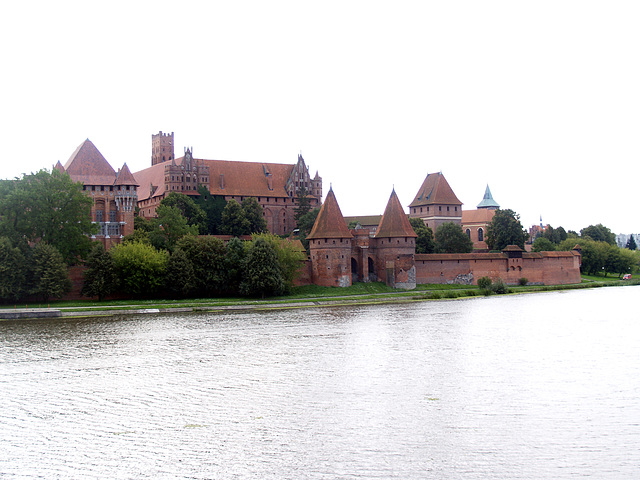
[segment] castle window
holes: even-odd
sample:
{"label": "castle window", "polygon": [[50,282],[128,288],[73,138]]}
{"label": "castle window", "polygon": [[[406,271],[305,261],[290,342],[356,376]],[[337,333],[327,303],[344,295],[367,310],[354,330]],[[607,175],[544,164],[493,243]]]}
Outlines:
{"label": "castle window", "polygon": [[451,211],[450,210],[450,208],[448,205],[447,207],[447,212]]}
{"label": "castle window", "polygon": [[482,228],[479,228],[478,231],[478,241],[483,241],[483,239],[484,233]]}
{"label": "castle window", "polygon": [[470,233],[471,235],[470,229],[466,229],[465,233],[467,234],[468,238],[471,238]]}
{"label": "castle window", "polygon": [[442,208],[440,205],[439,207],[439,212],[443,211],[442,210]]}

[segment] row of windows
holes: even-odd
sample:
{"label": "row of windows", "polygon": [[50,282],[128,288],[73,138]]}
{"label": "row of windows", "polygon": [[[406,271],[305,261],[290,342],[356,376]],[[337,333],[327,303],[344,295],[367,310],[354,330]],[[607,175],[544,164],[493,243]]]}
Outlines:
{"label": "row of windows", "polygon": [[[482,228],[479,228],[478,231],[478,241],[485,241],[483,240],[484,234],[484,232]],[[471,237],[471,233],[470,229],[466,229],[466,232],[465,232],[470,239]]]}
{"label": "row of windows", "polygon": [[[418,213],[418,208],[416,207],[413,208],[413,213]],[[430,213],[430,208],[428,205],[426,208],[426,212],[429,213]],[[442,212],[442,206],[438,206],[438,212]],[[423,213],[423,207],[420,207],[419,209],[419,213]],[[447,212],[450,212],[450,206],[447,206],[446,209]],[[454,212],[456,212],[458,211],[457,206],[454,206]]]}
{"label": "row of windows", "polygon": [[[93,185],[83,185],[83,191],[106,191],[107,187],[103,185],[99,186]],[[136,191],[138,187],[134,186],[125,185],[127,186],[116,186],[116,191],[129,191],[131,190]],[[108,191],[114,191],[114,186],[108,186]]]}

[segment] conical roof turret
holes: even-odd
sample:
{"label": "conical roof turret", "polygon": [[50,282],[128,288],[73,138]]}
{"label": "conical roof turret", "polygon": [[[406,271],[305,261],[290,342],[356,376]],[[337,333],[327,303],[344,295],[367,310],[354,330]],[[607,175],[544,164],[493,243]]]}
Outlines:
{"label": "conical roof turret", "polygon": [[477,206],[478,209],[498,209],[499,205],[493,198],[490,190],[487,184],[483,199]]}
{"label": "conical roof turret", "polygon": [[113,185],[133,185],[137,186],[139,185],[133,175],[130,171],[126,163],[121,168],[117,173],[116,179]]}
{"label": "conical roof turret", "polygon": [[322,206],[312,229],[306,239],[337,238],[351,238],[353,237],[348,228],[344,219],[332,188],[331,187]]}
{"label": "conical roof turret", "polygon": [[385,210],[375,235],[376,238],[387,237],[418,237],[413,229],[394,189],[392,192]]}

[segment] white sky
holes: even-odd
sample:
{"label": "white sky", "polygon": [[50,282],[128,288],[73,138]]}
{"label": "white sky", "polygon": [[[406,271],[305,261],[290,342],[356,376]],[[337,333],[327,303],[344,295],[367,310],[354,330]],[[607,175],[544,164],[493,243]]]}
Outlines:
{"label": "white sky", "polygon": [[125,161],[134,173],[150,165],[152,133],[174,131],[178,157],[188,145],[198,158],[294,163],[300,150],[312,172],[323,176],[325,195],[331,183],[344,215],[382,214],[393,186],[406,207],[428,173],[442,171],[466,209],[473,209],[480,202],[488,183],[497,203],[520,214],[524,227],[542,222],[575,230],[601,222],[617,233],[639,232],[638,207],[640,104],[640,1],[399,1],[245,2],[133,1],[100,2],[4,2],[0,22],[0,130],[4,147],[0,178],[10,178],[66,161],[83,139],[89,138],[117,170]]}

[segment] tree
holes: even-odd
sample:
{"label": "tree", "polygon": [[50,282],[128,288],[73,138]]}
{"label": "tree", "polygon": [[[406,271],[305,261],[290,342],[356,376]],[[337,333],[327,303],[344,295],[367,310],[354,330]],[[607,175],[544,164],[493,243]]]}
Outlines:
{"label": "tree", "polygon": [[151,245],[139,242],[132,243],[122,243],[113,247],[110,251],[113,258],[121,289],[126,293],[141,296],[152,296],[158,293],[165,283],[165,275],[169,254],[165,251],[159,251]]}
{"label": "tree", "polygon": [[93,247],[87,258],[86,263],[87,268],[84,273],[84,283],[81,291],[82,295],[89,297],[93,297],[97,296],[100,302],[108,295],[116,291],[118,284],[118,278],[114,261],[110,253],[106,251],[102,243],[95,242]]}
{"label": "tree", "polygon": [[238,294],[240,290],[240,285],[244,276],[244,272],[247,246],[251,246],[248,242],[244,242],[235,237],[230,240],[226,246],[225,266],[226,274],[226,280],[225,284],[227,293],[232,294]]}
{"label": "tree", "polygon": [[297,200],[298,200],[297,205],[294,210],[294,218],[297,224],[301,218],[307,214],[311,209],[311,205],[310,200],[308,194],[308,190],[303,186],[298,189]]}
{"label": "tree", "polygon": [[550,251],[555,251],[556,249],[555,245],[546,237],[543,236],[538,238],[533,242],[532,249],[533,252]]}
{"label": "tree", "polygon": [[554,229],[552,226],[548,226],[543,233],[542,236],[554,244],[558,244],[563,241],[568,237],[567,233],[563,227],[559,227]]}
{"label": "tree", "polygon": [[520,216],[510,209],[497,209],[492,220],[487,227],[486,242],[489,250],[502,250],[509,245],[515,245],[524,250],[524,245],[529,236],[520,223]]}
{"label": "tree", "polygon": [[298,236],[308,254],[309,250],[309,242],[306,238],[311,231],[319,213],[320,208],[316,207],[308,212],[297,220]]}
{"label": "tree", "polygon": [[222,224],[221,229],[223,234],[238,236],[249,234],[251,225],[245,215],[241,205],[236,200],[232,199],[227,202],[227,203],[222,213]]}
{"label": "tree", "polygon": [[436,229],[435,236],[435,251],[438,253],[470,253],[473,249],[473,243],[469,237],[464,233],[460,225],[449,222],[441,225]]}
{"label": "tree", "polygon": [[176,247],[184,251],[188,259],[192,262],[195,278],[196,294],[202,296],[215,296],[220,294],[225,291],[226,273],[226,266],[225,261],[226,249],[223,241],[217,238],[209,236],[203,237],[185,236],[177,243]]}
{"label": "tree", "polygon": [[181,210],[177,207],[163,205],[159,205],[157,209],[157,218],[151,219],[153,230],[148,234],[151,244],[158,249],[166,249],[172,252],[178,240],[187,235],[198,235],[198,227],[195,225],[189,225],[186,217],[182,215]]}
{"label": "tree", "polygon": [[295,280],[299,274],[302,266],[302,262],[307,258],[306,254],[299,244],[294,243],[288,239],[282,239],[272,234],[267,234],[253,235],[253,242],[262,239],[268,243],[276,253],[283,280],[285,283],[285,292],[289,290],[293,285]]}
{"label": "tree", "polygon": [[254,197],[248,197],[243,200],[241,205],[244,216],[248,222],[249,226],[248,230],[246,234],[253,234],[262,233],[267,231],[267,223],[264,217],[263,209]]}
{"label": "tree", "polygon": [[169,206],[178,208],[187,221],[188,226],[196,226],[200,234],[207,234],[207,216],[204,210],[190,196],[177,192],[170,192],[160,203],[160,205]]}
{"label": "tree", "polygon": [[409,220],[414,231],[418,236],[416,240],[416,254],[427,254],[435,252],[435,245],[432,228],[426,226],[423,220],[418,218],[410,218]]}
{"label": "tree", "polygon": [[625,248],[629,249],[630,250],[635,250],[637,249],[637,245],[633,234],[631,234]]}
{"label": "tree", "polygon": [[22,238],[31,243],[43,241],[56,248],[62,254],[64,262],[73,263],[78,257],[83,258],[91,250],[91,241],[89,236],[97,231],[97,226],[91,223],[91,208],[94,201],[83,193],[82,183],[73,183],[69,175],[54,169],[51,173],[45,170],[11,181],[3,181],[0,187],[0,234],[15,240]]}
{"label": "tree", "polygon": [[44,242],[39,242],[32,248],[30,258],[30,268],[31,288],[29,293],[41,298],[46,302],[51,298],[60,298],[71,289],[71,282],[69,278],[67,266],[65,263],[61,254],[55,247]]}
{"label": "tree", "polygon": [[611,245],[616,245],[615,238],[615,234],[612,233],[610,229],[600,224],[596,225],[591,225],[587,227],[582,229],[580,232],[581,237],[588,237],[595,241],[600,241],[605,242]]}
{"label": "tree", "polygon": [[184,251],[177,247],[171,254],[168,261],[166,275],[166,289],[175,296],[179,298],[188,297],[197,291],[197,283],[193,264]]}
{"label": "tree", "polygon": [[194,201],[205,212],[206,218],[206,234],[222,234],[221,224],[222,226],[222,213],[227,203],[224,197],[212,195],[207,188],[201,184],[198,188],[198,195]]}
{"label": "tree", "polygon": [[0,302],[18,301],[25,293],[26,287],[26,277],[25,273],[27,268],[25,257],[19,247],[14,247],[11,241],[8,237],[0,237]]}
{"label": "tree", "polygon": [[269,242],[264,238],[259,237],[252,244],[248,252],[247,257],[244,280],[241,285],[241,293],[248,296],[260,296],[263,298],[268,295],[281,295],[285,290],[285,283],[279,263],[277,253]]}

